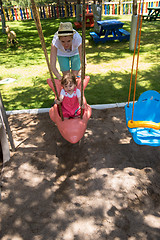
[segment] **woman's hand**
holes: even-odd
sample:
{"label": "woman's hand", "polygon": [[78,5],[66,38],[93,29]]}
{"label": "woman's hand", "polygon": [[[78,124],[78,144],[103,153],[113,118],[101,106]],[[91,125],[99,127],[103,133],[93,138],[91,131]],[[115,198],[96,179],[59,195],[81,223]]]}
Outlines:
{"label": "woman's hand", "polygon": [[60,104],[61,102],[61,101],[57,99],[53,102],[55,102],[55,104]]}
{"label": "woman's hand", "polygon": [[59,73],[58,78],[58,80],[61,81],[62,79],[62,77]]}
{"label": "woman's hand", "polygon": [[81,107],[83,108],[81,109],[85,109],[85,105],[83,103]]}

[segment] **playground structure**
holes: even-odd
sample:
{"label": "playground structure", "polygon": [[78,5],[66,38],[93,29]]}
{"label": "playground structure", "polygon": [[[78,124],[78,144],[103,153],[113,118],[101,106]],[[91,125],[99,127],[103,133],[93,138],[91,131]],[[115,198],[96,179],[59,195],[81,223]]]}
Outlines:
{"label": "playground structure", "polygon": [[[89,28],[94,27],[94,17],[93,13],[87,13],[86,12],[85,17],[86,28]],[[78,29],[78,28],[82,28],[82,22],[74,22],[75,27]],[[80,13],[80,18],[82,16]]]}
{"label": "playground structure", "polygon": [[17,39],[16,38],[16,33],[13,31],[11,31],[9,26],[6,26],[5,30],[6,28],[7,38],[8,36],[7,41],[7,47],[9,45],[9,41],[12,47],[13,46],[17,43],[18,43]]}
{"label": "playground structure", "polygon": [[[84,89],[87,85],[89,80],[89,78],[85,78],[85,19],[85,1],[83,1],[82,22],[82,66],[81,81],[79,78],[77,81],[78,88],[81,89],[81,118],[68,119],[64,119],[61,107],[61,105],[57,106],[54,106],[54,107],[50,109],[50,118],[56,123],[59,130],[63,137],[68,141],[72,143],[77,143],[83,136],[85,132],[87,125],[87,123],[91,115],[91,109],[87,104],[86,100],[84,96]],[[47,52],[44,38],[41,25],[40,19],[37,8],[35,4],[34,0],[31,0],[32,5],[32,9],[34,16],[35,23],[37,28],[41,43],[43,49],[51,79],[48,79],[48,83],[51,88],[54,92],[57,99],[59,100],[59,95],[61,88],[60,83],[53,78],[53,76],[50,65]],[[84,113],[82,108],[83,102],[85,107],[84,111]]]}
{"label": "playground structure", "polygon": [[113,19],[111,20],[97,21],[97,22],[99,26],[100,27],[99,32],[90,32],[90,35],[94,41],[96,43],[100,42],[105,43],[107,41],[114,40],[118,40],[120,41],[125,40],[129,40],[130,38],[130,33],[121,27],[123,27],[124,23],[121,22],[116,20],[117,19]]}
{"label": "playground structure", "polygon": [[[76,17],[77,13],[77,5],[75,2],[71,2],[67,4],[65,3],[61,3],[60,5],[56,4],[56,3],[43,5],[38,7],[38,9],[39,15],[41,19],[47,19],[51,18],[56,19],[61,18],[72,17]],[[128,15],[132,14],[133,4],[132,2],[127,2],[123,1],[125,2],[102,2],[102,16],[108,16],[124,15]],[[32,8],[16,7],[12,7],[8,8],[3,8],[3,12],[5,20],[6,21],[20,21],[33,19],[33,15]],[[146,0],[144,3],[143,12],[141,13],[146,14],[148,13],[148,7],[159,7],[160,5],[160,1]],[[93,8],[91,3],[87,4],[86,5],[86,12],[93,13],[92,8]],[[137,9],[141,8],[141,6],[140,1],[137,1]],[[1,7],[0,9],[0,21],[1,19]]]}
{"label": "playground structure", "polygon": [[[3,164],[10,160],[10,151],[9,147],[8,140],[9,139],[10,144],[13,151],[15,151],[15,147],[14,142],[12,136],[11,130],[9,125],[6,113],[3,103],[2,98],[0,93],[0,140],[2,155],[3,159],[2,160]],[[6,131],[8,134],[8,139],[7,136]]]}
{"label": "playground structure", "polygon": [[[137,102],[135,104],[135,99],[137,79],[138,68],[139,58],[140,44],[142,24],[143,15],[140,16],[140,12],[142,12],[143,12],[143,6],[144,0],[143,0],[142,7],[142,11],[139,8],[136,34],[132,66],[129,91],[128,102],[129,103],[125,106],[126,124],[127,126],[129,131],[132,135],[133,139],[137,144],[142,145],[156,146],[160,146],[160,116],[159,112],[160,106],[160,94],[157,92],[153,90],[145,91],[147,92],[142,93]],[[134,87],[133,102],[134,103],[130,103],[131,88],[132,84],[133,71],[135,55],[137,44],[137,39],[138,41],[138,49],[137,58],[136,71]],[[140,20],[140,32],[138,29],[139,29],[139,18]],[[139,41],[138,38],[138,31],[139,31]]]}
{"label": "playground structure", "polygon": [[160,146],[160,110],[159,112],[160,106],[160,94],[157,92],[153,90],[149,90],[141,94],[138,100],[134,105],[134,116],[132,121],[132,115],[133,103],[129,103],[131,104],[125,106],[126,116],[126,122],[130,133],[131,133],[134,140],[137,144],[141,145]]}
{"label": "playground structure", "polygon": [[[73,143],[73,144],[78,142],[83,136],[87,127],[87,124],[92,112],[91,108],[87,103],[83,93],[83,102],[85,106],[84,112],[83,114],[83,118],[69,119],[65,119],[63,122],[59,114],[58,107],[56,104],[49,110],[49,114],[51,119],[57,126],[62,136],[69,142]],[[58,93],[60,93],[61,87],[60,81],[56,79],[54,79]],[[89,76],[86,76],[83,82],[83,87],[84,91],[88,83],[90,78]],[[47,79],[47,82],[50,87],[55,94],[55,90],[52,82],[51,79]],[[77,80],[77,89],[78,87],[81,91],[81,80],[79,77]]]}

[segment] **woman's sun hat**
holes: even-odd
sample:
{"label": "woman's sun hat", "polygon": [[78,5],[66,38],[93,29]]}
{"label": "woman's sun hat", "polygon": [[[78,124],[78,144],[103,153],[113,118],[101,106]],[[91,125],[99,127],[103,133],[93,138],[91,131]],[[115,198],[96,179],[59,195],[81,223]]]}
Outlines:
{"label": "woman's sun hat", "polygon": [[75,32],[75,31],[72,26],[72,23],[70,22],[61,22],[58,30],[58,37],[63,36],[73,35]]}

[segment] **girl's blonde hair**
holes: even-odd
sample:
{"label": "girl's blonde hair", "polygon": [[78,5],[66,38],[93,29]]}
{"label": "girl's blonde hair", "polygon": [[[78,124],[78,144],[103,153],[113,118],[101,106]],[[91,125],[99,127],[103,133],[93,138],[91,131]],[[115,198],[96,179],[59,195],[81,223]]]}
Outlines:
{"label": "girl's blonde hair", "polygon": [[77,85],[77,82],[75,77],[72,73],[68,73],[66,74],[62,77],[61,84],[63,86],[67,84],[68,86],[69,83],[73,83],[73,84]]}

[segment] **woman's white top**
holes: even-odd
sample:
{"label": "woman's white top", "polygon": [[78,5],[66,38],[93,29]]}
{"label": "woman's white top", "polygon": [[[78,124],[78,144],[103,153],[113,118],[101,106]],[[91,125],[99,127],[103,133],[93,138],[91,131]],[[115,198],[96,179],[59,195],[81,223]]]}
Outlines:
{"label": "woman's white top", "polygon": [[73,38],[72,43],[72,50],[70,51],[66,51],[62,45],[60,39],[59,41],[58,32],[56,32],[53,38],[52,43],[57,49],[57,56],[71,57],[75,55],[78,55],[79,53],[78,48],[82,43],[82,38],[78,32],[74,30]]}

